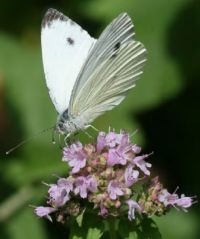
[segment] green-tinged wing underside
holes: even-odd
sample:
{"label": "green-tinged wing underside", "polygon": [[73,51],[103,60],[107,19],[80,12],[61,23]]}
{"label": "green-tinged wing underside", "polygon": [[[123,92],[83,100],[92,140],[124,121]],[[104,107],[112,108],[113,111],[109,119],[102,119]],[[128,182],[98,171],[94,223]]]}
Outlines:
{"label": "green-tinged wing underside", "polygon": [[134,32],[133,31],[133,25],[128,15],[126,14],[121,14],[105,29],[91,51],[80,73],[73,89],[70,102],[69,113],[75,117],[81,115],[87,123],[92,122],[95,118],[119,104],[125,97],[127,93],[127,91],[135,86],[135,82],[141,74],[144,63],[146,61],[145,56],[146,51],[142,44],[133,39]]}
{"label": "green-tinged wing underside", "polygon": [[90,52],[81,70],[73,88],[71,101],[71,105],[75,99],[72,97],[76,98],[76,94],[80,91],[85,82],[89,79],[91,73],[95,71],[97,66],[110,57],[121,45],[125,43],[133,40],[134,32],[134,27],[130,17],[125,13],[122,13],[109,24],[102,33],[99,38],[96,42],[94,47]]}

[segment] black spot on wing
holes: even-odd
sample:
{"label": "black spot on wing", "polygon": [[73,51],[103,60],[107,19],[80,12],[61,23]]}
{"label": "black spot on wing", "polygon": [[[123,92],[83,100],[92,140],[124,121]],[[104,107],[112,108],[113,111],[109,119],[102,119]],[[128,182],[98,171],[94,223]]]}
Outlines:
{"label": "black spot on wing", "polygon": [[42,21],[42,27],[45,28],[46,26],[50,27],[53,21],[56,20],[64,21],[68,21],[68,17],[67,17],[60,12],[52,8],[51,8],[49,9],[48,9]]}
{"label": "black spot on wing", "polygon": [[69,38],[68,36],[67,41],[70,45],[74,45],[74,41],[75,42],[70,36]]}
{"label": "black spot on wing", "polygon": [[114,49],[115,51],[119,49],[121,45],[121,43],[119,42],[117,42],[114,47]]}
{"label": "black spot on wing", "polygon": [[118,53],[118,49],[120,48],[121,44],[121,42],[117,42],[114,46],[113,53],[111,57],[112,58],[116,57]]}

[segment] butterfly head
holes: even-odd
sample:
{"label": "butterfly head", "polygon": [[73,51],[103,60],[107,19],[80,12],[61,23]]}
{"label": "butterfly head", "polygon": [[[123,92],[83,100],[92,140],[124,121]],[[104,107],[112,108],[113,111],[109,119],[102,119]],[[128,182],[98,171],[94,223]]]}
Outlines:
{"label": "butterfly head", "polygon": [[78,129],[76,125],[69,115],[68,113],[68,109],[66,110],[61,114],[58,117],[56,125],[56,130],[61,134],[66,135],[76,132]]}

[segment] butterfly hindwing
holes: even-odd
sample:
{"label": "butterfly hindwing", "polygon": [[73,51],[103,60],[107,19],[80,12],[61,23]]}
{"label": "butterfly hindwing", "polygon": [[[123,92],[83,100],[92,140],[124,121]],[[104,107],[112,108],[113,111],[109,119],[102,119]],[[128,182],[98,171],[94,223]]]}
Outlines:
{"label": "butterfly hindwing", "polygon": [[120,46],[127,42],[132,41],[135,33],[134,32],[134,26],[132,22],[130,17],[125,13],[122,13],[116,18],[108,25],[100,36],[93,49],[90,53],[79,75],[72,92],[72,95],[70,103],[71,107],[74,104],[76,95],[78,94],[82,88],[82,87],[86,81],[87,81],[91,74],[95,71],[97,66],[106,60],[116,51],[121,47]]}
{"label": "butterfly hindwing", "polygon": [[[146,51],[143,45],[139,42],[133,39],[133,25],[130,19],[126,14],[122,14],[107,27],[95,44],[84,65],[78,79],[75,84],[75,88],[73,91],[69,109],[72,116],[76,116],[81,115],[87,123],[92,122],[95,118],[119,104],[125,97],[129,89],[133,88],[135,86],[135,82],[139,77],[141,75],[144,63],[146,60],[145,55]],[[110,36],[115,36],[114,38]]]}
{"label": "butterfly hindwing", "polygon": [[42,55],[45,75],[47,87],[48,87],[50,96],[53,102],[58,113],[60,114],[68,108],[72,90],[78,75],[82,67],[85,62],[90,51],[93,45],[96,40],[93,38],[84,30],[77,24],[67,17],[61,13],[54,9],[49,9],[46,13],[43,19],[42,24],[41,36],[42,50]]}

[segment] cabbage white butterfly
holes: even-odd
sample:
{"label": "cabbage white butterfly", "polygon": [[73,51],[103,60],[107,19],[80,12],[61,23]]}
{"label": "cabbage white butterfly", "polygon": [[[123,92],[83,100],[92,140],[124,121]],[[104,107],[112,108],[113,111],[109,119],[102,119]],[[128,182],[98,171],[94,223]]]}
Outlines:
{"label": "cabbage white butterfly", "polygon": [[94,119],[118,105],[125,97],[128,91],[135,86],[135,82],[142,73],[143,65],[146,60],[145,55],[146,50],[142,44],[134,39],[134,27],[130,18],[126,13],[122,13],[109,24],[97,40],[93,38],[75,22],[55,9],[49,9],[46,13],[43,19],[41,33],[42,56],[45,76],[47,85],[51,99],[59,115],[57,119],[56,130],[60,133],[68,136],[77,131],[86,129]]}

